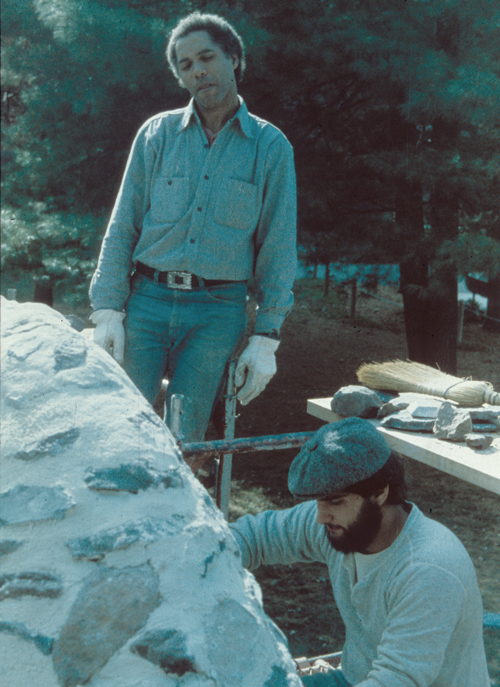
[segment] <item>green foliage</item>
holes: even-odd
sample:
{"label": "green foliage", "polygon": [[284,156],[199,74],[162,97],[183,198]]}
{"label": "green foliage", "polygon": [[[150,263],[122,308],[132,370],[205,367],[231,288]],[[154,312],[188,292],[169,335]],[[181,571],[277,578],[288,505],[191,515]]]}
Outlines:
{"label": "green foliage", "polygon": [[470,272],[476,272],[482,274],[487,278],[494,278],[500,275],[500,241],[486,235],[485,231],[474,233],[470,231],[461,231],[455,240],[444,242],[438,252],[438,259],[450,261],[456,265],[460,274],[465,275]]}
{"label": "green foliage", "polygon": [[4,207],[1,212],[2,232],[1,261],[2,271],[22,271],[31,273],[35,278],[48,277],[52,286],[57,286],[63,282],[67,287],[77,291],[81,296],[86,292],[89,280],[96,266],[96,249],[103,229],[102,222],[90,215],[86,216],[61,213],[47,212],[43,204],[33,204],[21,210],[10,207]]}
{"label": "green foliage", "polygon": [[320,0],[210,0],[82,0],[3,0],[2,43],[3,150],[2,187],[4,201],[17,211],[43,203],[46,212],[104,216],[113,204],[133,136],[149,115],[186,104],[187,97],[168,72],[164,55],[167,32],[180,17],[195,9],[218,12],[232,21],[247,43],[248,65],[241,91],[251,110],[280,127],[294,144],[298,178],[300,243],[311,261],[399,261],[408,250],[417,250],[423,238],[418,233],[404,232],[395,220],[398,183],[403,179],[420,184],[429,200],[426,214],[438,195],[458,198],[462,224],[468,236],[444,236],[435,219],[424,218],[433,233],[431,260],[457,264],[461,271],[474,270],[482,262],[494,271],[497,254],[482,237],[500,239],[493,223],[482,226],[474,218],[498,212],[500,79],[500,9],[489,0]]}

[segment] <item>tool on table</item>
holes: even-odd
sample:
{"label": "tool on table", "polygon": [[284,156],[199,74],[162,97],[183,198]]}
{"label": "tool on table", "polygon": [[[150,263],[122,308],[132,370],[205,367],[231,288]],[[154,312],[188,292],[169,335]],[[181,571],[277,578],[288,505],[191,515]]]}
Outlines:
{"label": "tool on table", "polygon": [[464,379],[458,378],[426,365],[410,361],[395,360],[391,362],[363,364],[357,371],[358,380],[367,387],[374,389],[391,390],[401,392],[413,392],[441,397],[448,400],[454,401],[463,406],[480,406],[486,403],[492,405],[500,405],[500,393],[496,392],[489,382]]}

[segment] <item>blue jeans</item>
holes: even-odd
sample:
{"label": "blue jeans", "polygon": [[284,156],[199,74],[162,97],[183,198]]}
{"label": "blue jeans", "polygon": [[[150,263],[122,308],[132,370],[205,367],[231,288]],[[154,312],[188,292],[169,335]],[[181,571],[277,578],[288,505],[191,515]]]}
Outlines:
{"label": "blue jeans", "polygon": [[244,338],[246,327],[246,282],[240,282],[190,290],[173,289],[137,273],[131,279],[131,294],[127,303],[124,323],[126,336],[124,370],[149,402],[153,404],[161,386],[162,379],[166,376],[169,380],[166,408],[170,409],[170,399],[173,394],[181,394],[185,397],[182,421],[182,431],[186,442],[203,440],[220,383],[227,363],[236,353]]}

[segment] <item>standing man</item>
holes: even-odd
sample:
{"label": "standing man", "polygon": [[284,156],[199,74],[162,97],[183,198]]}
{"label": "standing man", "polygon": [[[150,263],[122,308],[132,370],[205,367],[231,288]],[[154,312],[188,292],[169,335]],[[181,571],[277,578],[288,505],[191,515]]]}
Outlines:
{"label": "standing man", "polygon": [[195,12],[182,20],[170,34],[166,55],[172,72],[192,97],[187,107],[154,116],[143,125],[135,139],[90,288],[96,341],[114,355],[146,398],[153,404],[165,374],[169,380],[168,395],[183,394],[185,398],[183,429],[186,441],[202,441],[226,365],[241,344],[245,336],[247,281],[254,277],[258,308],[255,332],[238,361],[236,376],[239,402],[246,404],[260,393],[276,371],[275,352],[279,344],[281,326],[293,303],[292,289],[296,271],[296,189],[292,148],[282,132],[250,113],[236,90],[245,66],[243,42],[232,26],[219,16]]}
{"label": "standing man", "polygon": [[342,667],[330,675],[303,677],[304,685],[343,687],[484,687],[490,686],[482,634],[482,601],[472,561],[457,537],[442,525],[424,516],[415,505],[406,501],[406,488],[402,461],[391,449],[381,434],[366,420],[350,418],[321,428],[306,444],[291,465],[288,483],[293,496],[307,501],[288,510],[264,512],[256,516],[244,516],[231,526],[241,550],[243,564],[250,570],[262,565],[317,561],[327,564],[335,600],[346,628],[346,638],[342,653]]}

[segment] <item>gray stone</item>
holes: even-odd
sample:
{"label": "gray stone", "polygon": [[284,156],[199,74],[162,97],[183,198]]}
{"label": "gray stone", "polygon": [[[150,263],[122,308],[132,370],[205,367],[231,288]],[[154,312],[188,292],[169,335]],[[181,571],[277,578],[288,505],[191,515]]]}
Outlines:
{"label": "gray stone", "polygon": [[100,491],[126,491],[132,493],[137,493],[141,490],[145,490],[152,486],[158,486],[162,485],[166,488],[177,488],[183,486],[183,481],[179,469],[173,469],[168,472],[158,472],[153,470],[145,463],[124,464],[116,468],[90,469],[84,479],[89,489]]}
{"label": "gray stone", "polygon": [[83,331],[87,325],[83,319],[73,314],[69,314],[64,317],[68,321],[72,328],[79,332]]}
{"label": "gray stone", "polygon": [[[218,687],[233,687],[244,682],[245,677],[251,669],[251,657],[253,653],[258,655],[260,651],[260,646],[268,632],[268,628],[258,622],[249,609],[233,599],[224,599],[215,608],[212,615],[211,622],[206,629],[206,634],[208,649],[217,667],[217,678],[216,683]],[[272,668],[271,675],[265,684],[274,685],[279,687],[290,684],[282,681],[284,675],[275,664]],[[245,656],[241,655],[239,662],[232,662],[231,657],[237,649],[240,637],[244,637],[248,651]]]}
{"label": "gray stone", "polygon": [[436,419],[439,409],[442,405],[442,401],[435,400],[431,398],[423,401],[412,401],[407,408],[407,410],[414,418],[431,419]]}
{"label": "gray stone", "polygon": [[488,448],[492,443],[494,437],[481,434],[465,434],[465,440],[466,444],[471,448],[481,450]]}
{"label": "gray stone", "polygon": [[407,431],[428,432],[433,432],[434,419],[414,418],[406,409],[399,412],[388,416],[381,420],[381,426],[383,427]]}
{"label": "gray stone", "polygon": [[51,598],[56,598],[61,595],[63,588],[61,580],[52,574],[35,572],[20,572],[0,576],[0,601],[7,599],[18,598],[24,596],[31,596]]}
{"label": "gray stone", "polygon": [[19,410],[23,407],[23,399],[21,396],[15,395],[8,395],[10,396],[6,396],[5,401],[7,405]]}
{"label": "gray stone", "polygon": [[119,382],[113,378],[107,377],[100,371],[95,369],[95,367],[89,370],[85,375],[81,375],[72,378],[71,382],[72,386],[78,390],[77,393],[84,391],[98,392],[107,394],[115,391],[119,391],[123,390],[124,384]]}
{"label": "gray stone", "polygon": [[381,419],[389,415],[406,409],[409,405],[409,401],[398,398],[398,397],[388,402],[383,404],[379,409],[377,413],[377,417]]}
{"label": "gray stone", "polygon": [[150,432],[151,424],[153,424],[160,428],[162,427],[164,423],[159,417],[152,409],[146,411],[142,411],[126,418],[130,422],[139,429],[142,429],[145,425]]}
{"label": "gray stone", "polygon": [[24,362],[32,355],[42,348],[42,342],[37,342],[29,341],[27,342],[19,342],[17,349],[8,349],[7,354],[8,358],[11,358],[19,362]]}
{"label": "gray stone", "polygon": [[31,632],[21,623],[1,622],[0,620],[0,632],[4,632],[13,635],[18,636],[25,640],[33,642],[38,649],[45,655],[50,655],[53,645],[54,639],[49,637]]}
{"label": "gray stone", "polygon": [[96,561],[102,559],[106,554],[119,549],[125,549],[137,543],[146,544],[157,541],[167,533],[175,531],[176,527],[163,520],[148,517],[137,521],[133,521],[117,527],[102,531],[88,537],[74,539],[66,542],[71,554],[76,560],[83,559]]}
{"label": "gray stone", "polygon": [[112,655],[144,626],[150,613],[159,605],[160,601],[158,578],[151,566],[147,564],[141,566],[118,569],[110,568],[100,568],[84,580],[84,585],[73,605],[68,618],[55,643],[53,651],[53,665],[62,687],[74,687],[88,681],[109,659]]}
{"label": "gray stone", "polygon": [[204,569],[201,577],[205,578],[213,566],[216,559],[226,548],[226,544],[224,540],[220,540],[218,543],[218,549],[214,551],[208,556],[206,558],[204,562]]}
{"label": "gray stone", "polygon": [[8,525],[50,519],[62,519],[66,511],[74,505],[74,501],[68,496],[62,487],[40,487],[19,485],[0,495],[0,525]]}
{"label": "gray stone", "polygon": [[472,433],[472,421],[469,413],[445,401],[442,404],[435,422],[433,432],[438,439],[443,439],[457,442],[464,441],[466,435]]}
{"label": "gray stone", "polygon": [[80,431],[77,427],[73,427],[65,431],[55,433],[50,436],[46,436],[37,441],[31,443],[22,450],[14,454],[13,458],[27,461],[41,458],[49,456],[54,456],[64,451],[74,444],[80,435]]}
{"label": "gray stone", "polygon": [[8,555],[16,550],[22,545],[22,541],[10,540],[2,540],[0,543],[0,557]]}
{"label": "gray stone", "polygon": [[382,401],[375,391],[362,386],[350,385],[352,386],[343,387],[336,392],[331,401],[331,407],[332,411],[343,417],[354,417],[369,418],[376,417],[378,409],[382,406]]}
{"label": "gray stone", "polygon": [[472,430],[473,432],[482,433],[488,432],[494,433],[498,431],[497,426],[494,424],[478,422],[477,423],[473,421]]}
{"label": "gray stone", "polygon": [[273,666],[272,671],[271,677],[266,681],[263,687],[288,687],[289,684],[287,672],[281,667],[277,666]]}
{"label": "gray stone", "polygon": [[476,407],[463,407],[462,409],[469,413],[473,422],[491,422],[495,424],[500,422],[500,407],[496,408]]}
{"label": "gray stone", "polygon": [[55,359],[54,370],[56,373],[66,369],[70,369],[86,365],[87,353],[87,346],[83,338],[75,335],[73,338],[64,340],[55,347],[54,354]]}
{"label": "gray stone", "polygon": [[181,676],[190,671],[195,672],[192,657],[188,656],[186,648],[185,638],[180,632],[170,629],[161,629],[147,632],[136,642],[131,647],[131,651],[136,654],[160,667],[168,674],[172,673]]}

